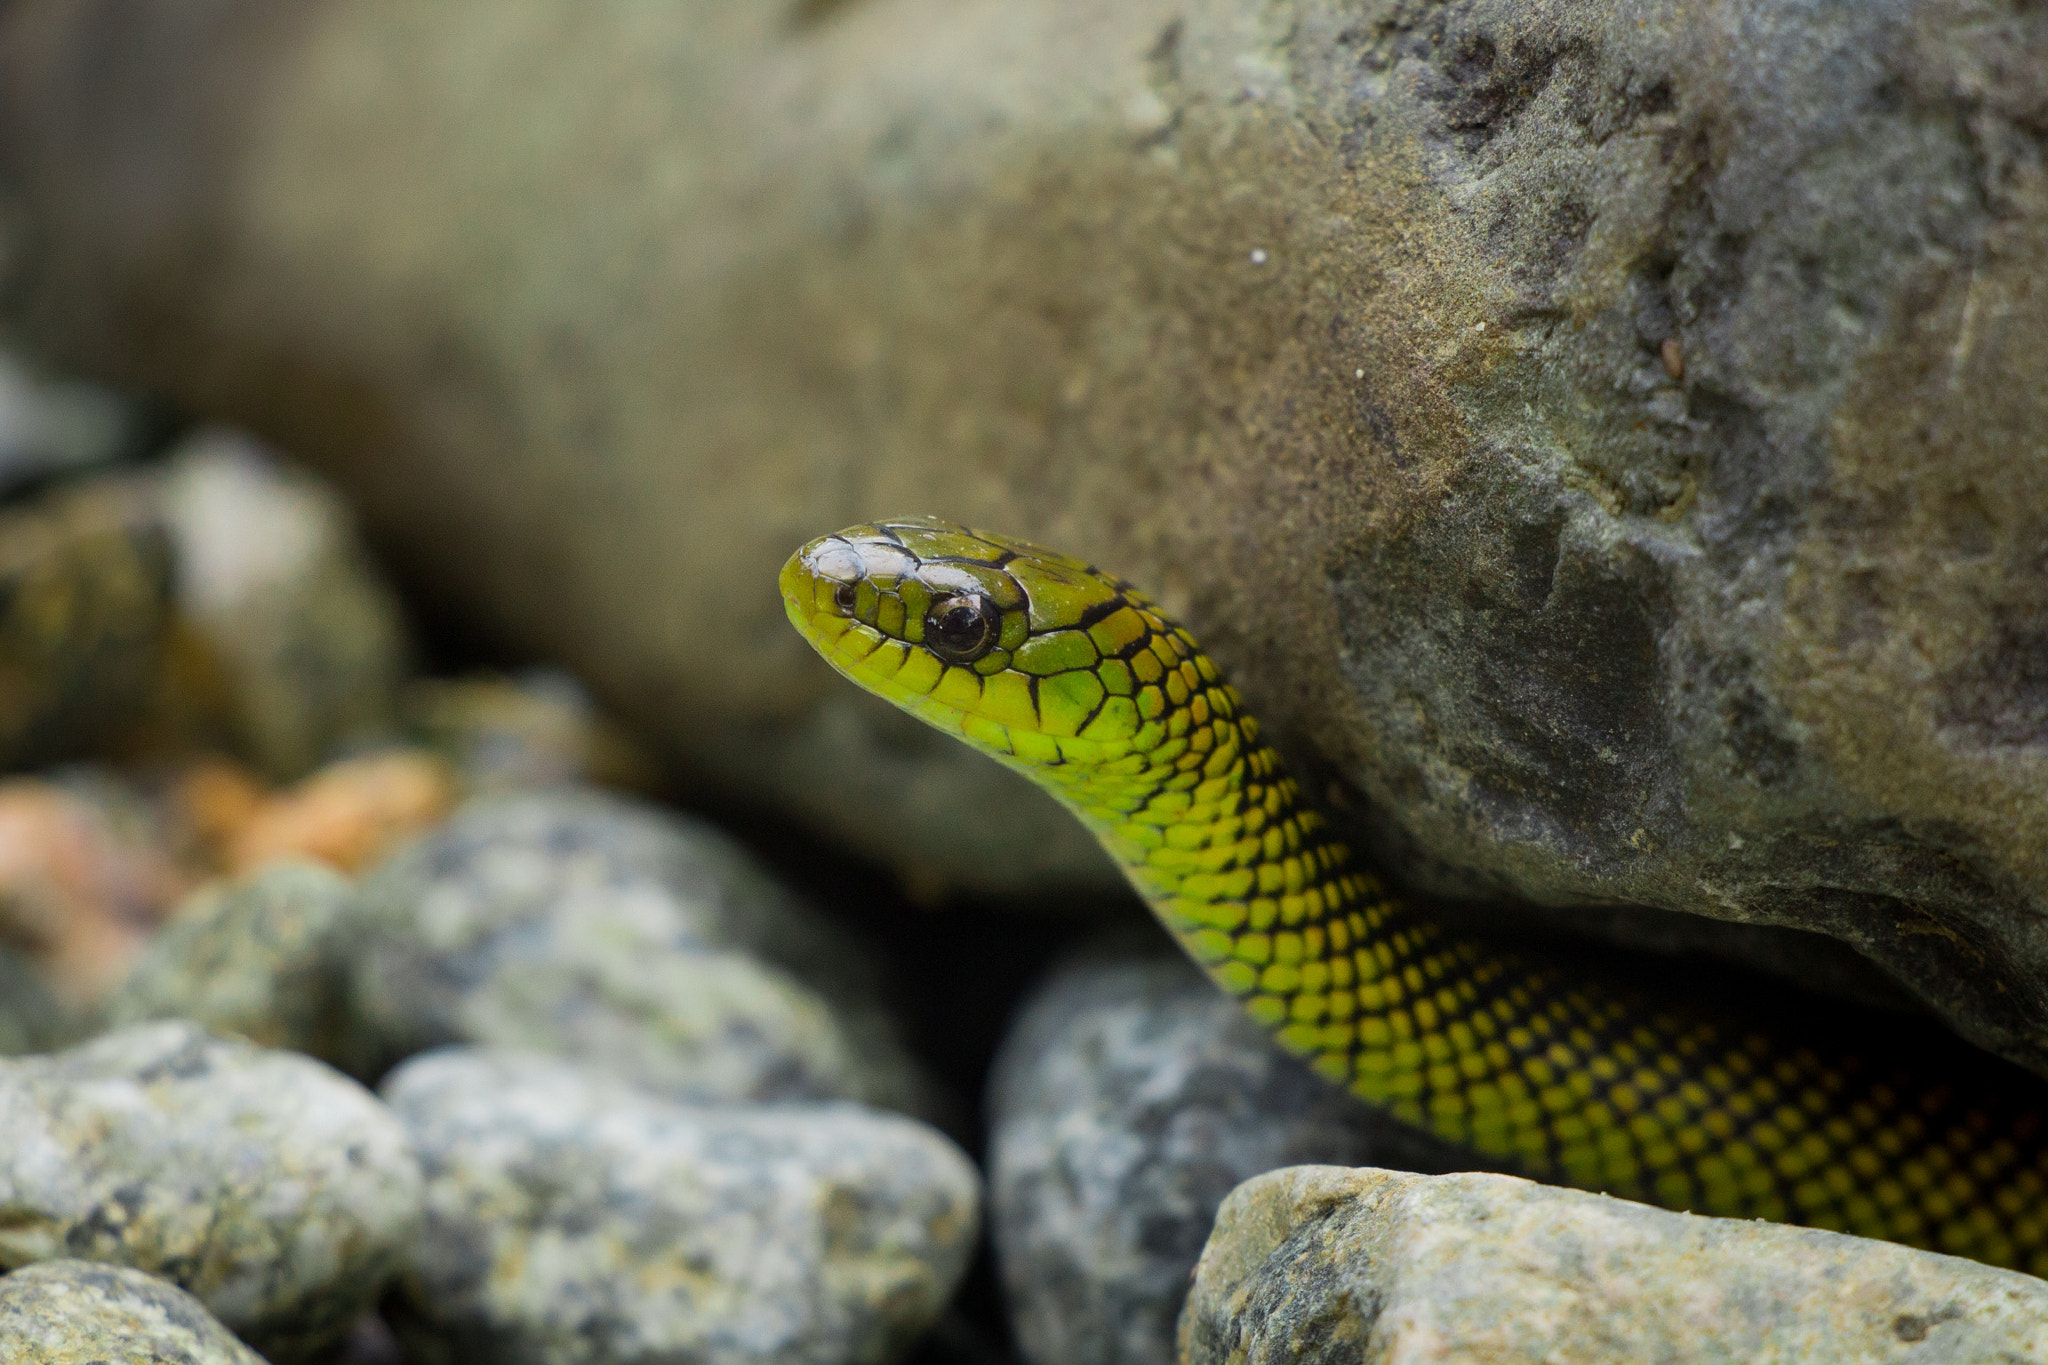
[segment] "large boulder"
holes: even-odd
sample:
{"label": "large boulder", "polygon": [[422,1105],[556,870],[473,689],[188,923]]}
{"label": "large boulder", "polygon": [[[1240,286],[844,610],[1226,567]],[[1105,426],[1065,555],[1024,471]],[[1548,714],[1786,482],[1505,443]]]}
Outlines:
{"label": "large boulder", "polygon": [[1971,1036],[2038,1067],[2048,1060],[2048,764],[2048,315],[2038,284],[2048,266],[2048,11],[1983,0],[1724,0],[1656,8],[1615,0],[1326,1],[711,0],[588,7],[565,0],[135,4],[15,0],[0,23],[0,161],[19,221],[18,317],[46,351],[256,427],[340,477],[416,580],[518,643],[570,662],[631,719],[658,729],[703,772],[929,875],[992,884],[1103,874],[1102,862],[1041,797],[850,693],[780,622],[772,570],[803,537],[875,513],[936,512],[1061,544],[1146,582],[1200,630],[1278,736],[1319,761],[1313,784],[1370,798],[1361,832],[1425,889],[1563,904],[1613,901],[1829,932],[1872,955]]}
{"label": "large boulder", "polygon": [[1524,1364],[1568,1360],[1593,1365],[1630,1365],[1644,1361],[1724,1362],[1799,1361],[1814,1365],[1868,1365],[1919,1360],[1990,1365],[2041,1358],[2048,1349],[2048,1287],[2033,1277],[1927,1251],[1824,1231],[1685,1214],[1493,1174],[1419,1176],[1383,1170],[1304,1166],[1270,1172],[1240,1185],[1223,1203],[1178,1325],[1182,1365]]}

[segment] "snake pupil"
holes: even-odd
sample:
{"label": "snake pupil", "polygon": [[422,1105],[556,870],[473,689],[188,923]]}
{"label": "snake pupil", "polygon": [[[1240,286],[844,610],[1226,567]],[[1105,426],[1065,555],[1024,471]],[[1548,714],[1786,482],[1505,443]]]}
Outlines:
{"label": "snake pupil", "polygon": [[972,663],[985,655],[992,646],[997,635],[995,613],[990,603],[978,594],[964,594],[943,599],[933,604],[926,616],[924,642],[933,653],[946,662],[963,665]]}

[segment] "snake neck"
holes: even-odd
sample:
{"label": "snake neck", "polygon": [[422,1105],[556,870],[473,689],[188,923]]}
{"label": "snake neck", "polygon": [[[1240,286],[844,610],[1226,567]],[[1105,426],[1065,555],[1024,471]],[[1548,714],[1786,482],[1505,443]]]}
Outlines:
{"label": "snake neck", "polygon": [[[1140,613],[1154,628],[1154,638],[1133,657],[1156,656],[1159,694],[1167,709],[1157,719],[1155,741],[1103,759],[1047,765],[1011,760],[1076,814],[1096,836],[1163,924],[1224,989],[1241,1000],[1249,1014],[1331,1079],[1393,1105],[1401,1117],[1424,1124],[1419,1085],[1399,1076],[1383,1076],[1384,1084],[1360,1083],[1354,1055],[1359,1023],[1446,976],[1440,929],[1388,897],[1378,879],[1358,867],[1319,811],[1306,802],[1275,748],[1258,743],[1258,724],[1187,634],[1158,618],[1140,598]],[[1459,1008],[1459,1000],[1419,1005],[1424,1021]],[[1368,1037],[1393,1036],[1390,1020],[1365,1025]],[[1473,955],[1453,945],[1452,957]]]}

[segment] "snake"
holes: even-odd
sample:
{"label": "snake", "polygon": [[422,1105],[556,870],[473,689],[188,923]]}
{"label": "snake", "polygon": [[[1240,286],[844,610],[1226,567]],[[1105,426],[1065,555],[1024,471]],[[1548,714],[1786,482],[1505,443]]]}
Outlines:
{"label": "snake", "polygon": [[1197,640],[1129,582],[1065,554],[927,516],[856,526],[802,545],[778,579],[787,616],[806,641],[846,679],[1032,779],[1086,825],[1169,933],[1285,1049],[1362,1100],[1501,1171],[1699,1214],[1788,1222],[1891,1241],[2048,1275],[2048,1082],[1950,1036],[1828,1007],[1817,1022],[1771,1007],[1767,990],[1689,992],[1593,953],[1458,930],[1390,889],[1347,850]]}

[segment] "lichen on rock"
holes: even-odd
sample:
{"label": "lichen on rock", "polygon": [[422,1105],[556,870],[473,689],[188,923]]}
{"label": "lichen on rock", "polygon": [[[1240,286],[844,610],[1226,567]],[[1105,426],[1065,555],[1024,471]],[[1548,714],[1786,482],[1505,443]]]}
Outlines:
{"label": "lichen on rock", "polygon": [[1838,1365],[1933,1359],[1964,1365],[2038,1359],[2048,1350],[2048,1286],[2030,1276],[1920,1250],[1818,1230],[1689,1215],[1498,1175],[1419,1176],[1383,1170],[1303,1166],[1268,1173],[1241,1186],[1224,1202],[1179,1324],[1182,1365],[1350,1365],[1354,1362],[1575,1362],[1620,1365],[1659,1360],[1741,1365],[1762,1360]]}

